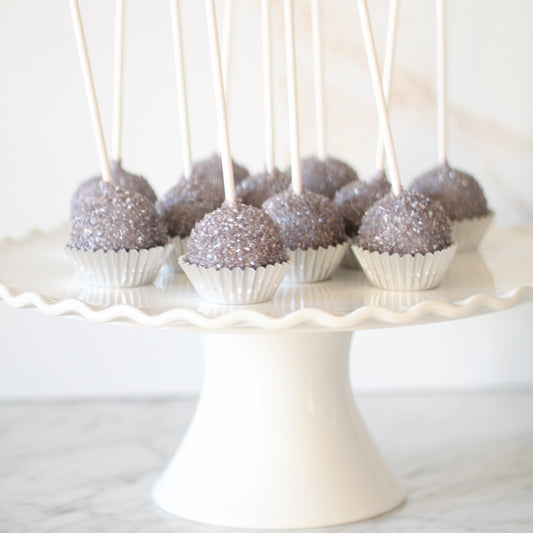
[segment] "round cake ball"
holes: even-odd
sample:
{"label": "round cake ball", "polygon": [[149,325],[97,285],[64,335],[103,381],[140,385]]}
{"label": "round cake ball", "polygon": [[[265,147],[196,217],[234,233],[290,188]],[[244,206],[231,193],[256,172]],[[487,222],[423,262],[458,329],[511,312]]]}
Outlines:
{"label": "round cake ball", "polygon": [[138,250],[167,245],[168,240],[167,231],[164,221],[157,212],[154,204],[141,194],[130,192],[100,180],[99,189],[96,195],[81,203],[77,212],[72,221],[71,237],[68,246],[78,249],[89,250]]}
{"label": "round cake ball", "polygon": [[[205,179],[223,183],[223,171],[221,158],[219,154],[213,154],[213,155],[205,159],[199,161],[194,164],[192,173],[199,179]],[[244,167],[232,160],[233,167],[234,181],[237,184],[244,180],[249,175],[249,171]]]}
{"label": "round cake ball", "polygon": [[482,189],[473,176],[452,168],[445,163],[415,179],[411,184],[411,188],[441,203],[450,219],[456,221],[484,216],[488,214],[487,202]]}
{"label": "round cake ball", "polygon": [[193,228],[187,243],[187,257],[189,262],[202,267],[219,269],[224,268],[257,268],[287,261],[288,257],[280,229],[274,221],[261,209],[244,204],[240,199],[236,199],[234,205],[224,202],[221,207],[208,214]]}
{"label": "round cake ball", "polygon": [[363,216],[358,234],[358,243],[360,247],[371,252],[375,251],[391,254],[397,253],[401,255],[409,254],[413,255],[431,253],[448,248],[451,244],[451,223],[442,206],[437,202],[413,190],[402,189],[398,196],[390,193],[374,204]]}
{"label": "round cake ball", "polygon": [[342,243],[346,240],[345,228],[343,218],[337,207],[325,196],[304,190],[301,194],[296,194],[292,188],[270,198],[263,204],[263,208],[281,228],[286,246],[292,250],[299,248],[304,250],[333,246]]}
{"label": "round cake ball", "polygon": [[251,175],[244,179],[236,188],[236,196],[242,199],[244,203],[257,207],[261,207],[265,200],[289,188],[290,184],[290,177],[275,168],[272,172],[265,171],[257,174]]}
{"label": "round cake ball", "polygon": [[348,236],[352,238],[356,236],[364,213],[378,200],[390,192],[391,186],[383,172],[378,172],[373,178],[368,181],[354,181],[342,187],[335,195],[333,202],[339,209],[344,219],[346,232]]}
{"label": "round cake ball", "polygon": [[[302,184],[304,188],[311,192],[324,195],[332,200],[337,190],[343,186],[351,182],[359,179],[356,171],[346,163],[338,159],[330,157],[322,160],[314,156],[310,156],[301,161]],[[286,173],[291,176],[290,169]]]}
{"label": "round cake ball", "polygon": [[219,207],[224,200],[224,192],[222,184],[199,178],[193,174],[191,177],[182,179],[159,199],[156,204],[157,210],[165,221],[168,228],[169,237],[179,237],[184,238],[188,237],[194,225],[208,213]]}
{"label": "round cake ball", "polygon": [[[113,183],[117,186],[128,191],[141,194],[153,203],[155,203],[157,198],[154,191],[148,182],[144,177],[130,173],[123,169],[119,161],[112,161],[110,164]],[[74,217],[82,201],[99,193],[102,180],[101,176],[95,176],[84,181],[80,184],[74,193],[71,202],[71,217]]]}

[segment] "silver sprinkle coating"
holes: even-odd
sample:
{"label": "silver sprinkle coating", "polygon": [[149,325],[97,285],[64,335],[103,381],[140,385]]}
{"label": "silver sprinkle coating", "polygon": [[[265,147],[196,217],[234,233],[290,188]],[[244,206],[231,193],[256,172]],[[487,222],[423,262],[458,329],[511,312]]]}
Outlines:
{"label": "silver sprinkle coating", "polygon": [[289,188],[291,183],[289,176],[275,168],[272,172],[265,171],[257,174],[251,175],[244,179],[236,188],[236,196],[242,199],[244,203],[257,207],[261,207],[265,200]]}

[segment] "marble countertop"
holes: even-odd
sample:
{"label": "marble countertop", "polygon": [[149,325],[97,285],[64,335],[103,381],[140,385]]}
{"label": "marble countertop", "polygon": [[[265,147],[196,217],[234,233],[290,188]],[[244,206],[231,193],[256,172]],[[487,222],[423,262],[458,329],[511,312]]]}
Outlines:
{"label": "marble countertop", "polygon": [[[207,533],[227,530],[196,524],[175,518],[158,509],[151,501],[150,492],[152,485],[171,457],[193,414],[196,399],[151,400],[0,404],[0,533],[94,532],[119,533],[165,533],[181,531]],[[408,500],[404,505],[386,515],[366,522],[329,528],[338,533],[401,532],[531,532],[533,527],[533,393],[499,393],[495,394],[410,395],[364,396],[357,399],[361,412],[389,464],[408,490]]]}

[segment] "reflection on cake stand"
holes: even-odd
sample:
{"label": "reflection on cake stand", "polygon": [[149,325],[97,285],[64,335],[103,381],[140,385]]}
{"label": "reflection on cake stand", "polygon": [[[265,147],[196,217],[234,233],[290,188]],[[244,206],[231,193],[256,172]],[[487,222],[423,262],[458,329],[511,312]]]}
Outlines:
{"label": "reflection on cake stand", "polygon": [[250,306],[225,306],[202,303],[184,276],[163,270],[153,285],[136,289],[103,291],[82,286],[62,250],[68,230],[64,228],[45,234],[35,232],[19,241],[6,240],[0,244],[0,297],[14,307],[36,307],[51,315],[74,315],[92,320],[202,331],[205,358],[205,378],[197,410],[177,453],[154,487],[153,498],[162,508],[183,518],[224,526],[258,528],[295,528],[327,526],[364,519],[390,510],[402,502],[406,494],[386,466],[367,431],[353,400],[348,368],[351,337],[354,330],[423,323],[458,318],[505,309],[533,299],[533,231],[525,228],[491,228],[479,253],[458,254],[439,289],[415,293],[384,292],[370,287],[361,271],[340,269],[328,282],[304,285],[282,285],[271,302]]}

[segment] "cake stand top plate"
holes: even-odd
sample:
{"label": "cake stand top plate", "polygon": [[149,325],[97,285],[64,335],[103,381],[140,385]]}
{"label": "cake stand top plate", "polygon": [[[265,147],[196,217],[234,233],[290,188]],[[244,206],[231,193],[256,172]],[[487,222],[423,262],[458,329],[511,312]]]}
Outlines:
{"label": "cake stand top plate", "polygon": [[45,233],[34,231],[19,240],[6,239],[0,242],[0,297],[13,307],[36,307],[46,314],[75,316],[101,322],[119,322],[153,328],[167,327],[192,330],[321,330],[335,331],[378,328],[460,318],[509,308],[533,299],[533,231],[523,227],[491,227],[478,252],[457,255],[439,288],[422,292],[390,292],[373,288],[360,271],[340,269],[328,282],[300,285],[282,284],[271,302],[246,306],[224,306],[202,302],[184,274],[173,274],[163,269],[152,285],[129,289],[97,289],[86,286],[79,279],[63,250],[68,237],[68,226]]}

